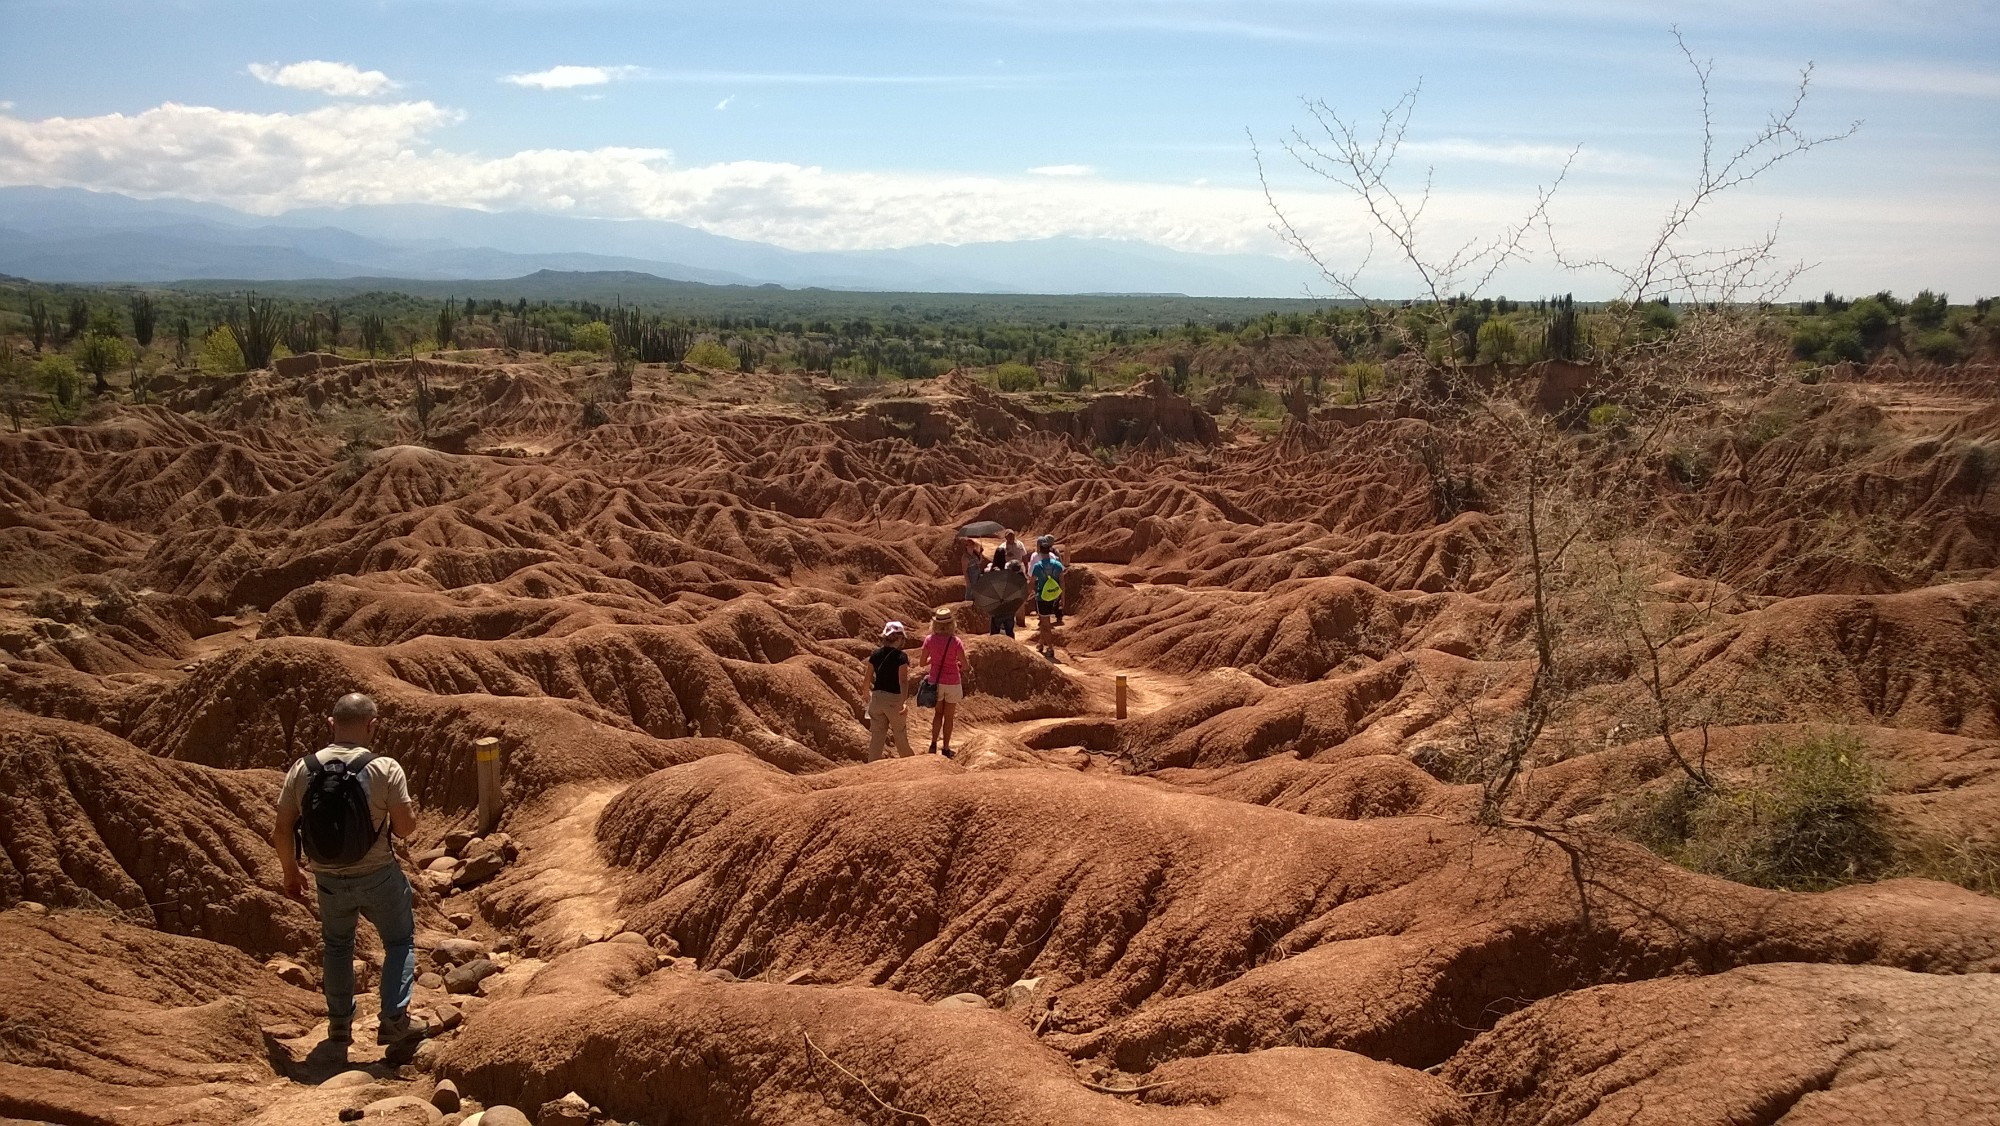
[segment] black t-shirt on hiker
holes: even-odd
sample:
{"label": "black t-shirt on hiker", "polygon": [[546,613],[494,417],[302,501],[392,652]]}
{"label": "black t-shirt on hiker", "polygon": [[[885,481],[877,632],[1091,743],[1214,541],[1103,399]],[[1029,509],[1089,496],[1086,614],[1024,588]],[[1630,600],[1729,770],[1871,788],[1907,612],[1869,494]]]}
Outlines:
{"label": "black t-shirt on hiker", "polygon": [[894,646],[885,646],[876,650],[868,659],[875,669],[873,691],[901,694],[902,689],[898,681],[898,671],[909,663],[909,658],[901,649]]}

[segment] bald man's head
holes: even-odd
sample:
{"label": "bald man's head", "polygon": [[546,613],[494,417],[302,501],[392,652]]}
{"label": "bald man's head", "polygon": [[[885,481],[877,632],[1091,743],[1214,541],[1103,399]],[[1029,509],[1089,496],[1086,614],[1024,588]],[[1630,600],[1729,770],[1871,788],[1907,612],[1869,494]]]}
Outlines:
{"label": "bald man's head", "polygon": [[335,704],[329,715],[329,722],[334,739],[339,741],[365,744],[369,741],[377,714],[377,705],[371,696],[360,693],[350,693],[341,697]]}

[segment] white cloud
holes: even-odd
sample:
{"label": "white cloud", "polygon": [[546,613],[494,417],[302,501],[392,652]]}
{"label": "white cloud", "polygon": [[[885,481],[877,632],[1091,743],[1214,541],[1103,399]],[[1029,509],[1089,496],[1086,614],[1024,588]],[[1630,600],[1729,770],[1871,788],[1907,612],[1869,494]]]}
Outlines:
{"label": "white cloud", "polygon": [[247,71],[261,82],[282,87],[318,92],[338,97],[371,97],[399,86],[380,70],[363,71],[348,63],[319,60],[309,60],[281,66],[261,63],[251,63]]}
{"label": "white cloud", "polygon": [[1522,143],[1503,143],[1457,138],[1445,138],[1431,141],[1407,140],[1400,146],[1400,154],[1421,159],[1449,162],[1497,164],[1556,170],[1568,162],[1576,169],[1615,172],[1657,172],[1665,170],[1663,163],[1654,157],[1617,151]]}
{"label": "white cloud", "polygon": [[558,209],[605,217],[665,219],[802,249],[861,249],[935,242],[955,243],[1078,234],[1141,239],[1198,250],[1272,250],[1261,196],[1248,190],[1108,182],[1085,176],[1000,176],[842,171],[782,162],[738,161],[695,166],[676,166],[667,150],[646,148],[538,149],[491,157],[433,147],[427,137],[460,115],[427,101],[384,104],[337,104],[298,114],[260,114],[170,103],[133,115],[25,120],[0,113],[0,183],[87,187],[130,194],[202,199],[269,215],[293,207],[420,202],[491,209]]}
{"label": "white cloud", "polygon": [[1028,174],[1049,177],[1086,177],[1092,175],[1094,170],[1091,166],[1080,164],[1055,164],[1034,167],[1027,169]]}
{"label": "white cloud", "polygon": [[[1264,197],[1254,186],[1146,183],[1093,177],[849,171],[762,160],[679,166],[667,150],[653,148],[535,149],[494,156],[436,148],[428,137],[461,116],[424,100],[398,103],[337,103],[300,113],[253,113],[167,103],[136,114],[28,120],[0,111],[0,184],[90,188],[139,196],[192,198],[270,215],[293,207],[407,203],[666,220],[799,249],[834,250],[1074,236],[1132,239],[1191,251],[1277,253]],[[1867,292],[1886,284],[1977,290],[2000,229],[1978,191],[1970,187],[1882,198],[1859,194],[1792,194],[1784,204],[1790,252],[1830,263],[1806,283]],[[1573,253],[1617,256],[1647,234],[1668,199],[1627,180],[1619,190],[1578,187],[1559,196],[1558,218]],[[1334,262],[1357,262],[1365,251],[1365,223],[1349,200],[1309,184],[1280,194],[1293,220]],[[1526,200],[1519,192],[1439,190],[1426,215],[1425,238],[1448,250],[1516,215]],[[1777,207],[1752,196],[1708,228],[1716,244],[1766,226]],[[1585,282],[1563,279],[1544,264],[1501,278],[1496,292],[1589,291]],[[1379,246],[1369,286],[1382,294],[1407,291]]]}
{"label": "white cloud", "polygon": [[637,76],[642,72],[642,68],[627,66],[610,66],[558,65],[542,71],[508,75],[501,80],[517,86],[546,90],[558,90],[600,85]]}
{"label": "white cloud", "polygon": [[717,103],[714,108],[718,111],[723,111],[727,109],[735,99],[736,95],[733,94],[726,96]]}
{"label": "white cloud", "polygon": [[1814,81],[1825,86],[1886,93],[1990,99],[2000,99],[2000,70],[1963,68],[1932,63],[1891,62],[1878,64],[1843,63],[1829,64],[1815,71]]}

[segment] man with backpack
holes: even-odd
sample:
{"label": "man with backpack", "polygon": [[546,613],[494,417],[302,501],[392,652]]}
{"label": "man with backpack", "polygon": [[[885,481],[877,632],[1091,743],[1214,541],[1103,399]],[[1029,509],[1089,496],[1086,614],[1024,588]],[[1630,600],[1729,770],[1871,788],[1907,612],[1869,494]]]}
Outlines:
{"label": "man with backpack", "polygon": [[370,749],[378,711],[373,698],[351,692],[337,700],[328,718],[333,741],[291,765],[278,800],[274,842],[284,874],[286,895],[304,902],[306,883],[301,858],[313,873],[323,936],[323,990],[328,1004],[328,1042],[351,1043],[354,1008],[353,949],[358,918],[366,915],[384,946],[377,1043],[393,1050],[408,1047],[428,1033],[423,1025],[412,1026],[408,1013],[414,979],[414,923],[412,890],[393,852],[392,837],[412,835],[417,824],[402,766]]}

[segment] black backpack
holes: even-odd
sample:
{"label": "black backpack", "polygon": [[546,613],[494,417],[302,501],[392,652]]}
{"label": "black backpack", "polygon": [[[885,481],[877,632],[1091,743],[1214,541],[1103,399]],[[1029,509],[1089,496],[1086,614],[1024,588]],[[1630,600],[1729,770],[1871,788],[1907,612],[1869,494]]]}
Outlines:
{"label": "black backpack", "polygon": [[301,796],[301,811],[296,830],[299,849],[310,861],[323,866],[346,866],[360,861],[373,846],[378,835],[374,825],[364,774],[373,754],[362,755],[351,763],[340,760],[321,762],[317,751],[304,756],[307,773]]}

